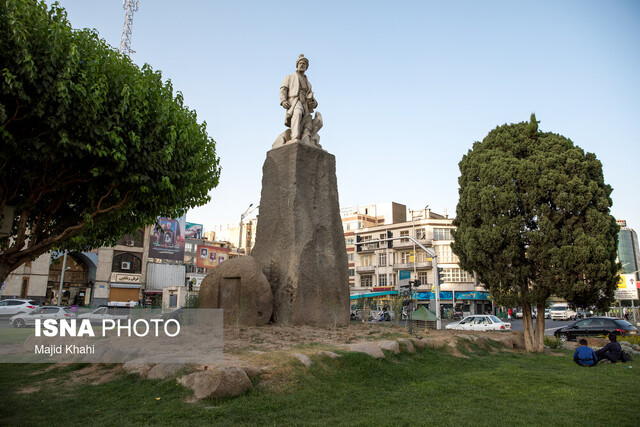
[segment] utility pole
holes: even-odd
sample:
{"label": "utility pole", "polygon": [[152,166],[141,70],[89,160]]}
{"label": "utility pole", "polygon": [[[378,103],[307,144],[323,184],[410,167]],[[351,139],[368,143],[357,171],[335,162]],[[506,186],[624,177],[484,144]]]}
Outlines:
{"label": "utility pole", "polygon": [[62,301],[63,286],[66,267],[67,253],[65,250],[63,257],[63,261],[60,280],[59,288],[59,292],[57,301],[57,305],[61,307]]}
{"label": "utility pole", "polygon": [[134,12],[138,11],[139,5],[139,0],[123,0],[123,7],[125,11],[125,18],[123,27],[122,31],[121,40],[119,48],[119,52],[124,55],[129,55],[136,52],[131,48],[131,42],[133,22],[133,18]]}

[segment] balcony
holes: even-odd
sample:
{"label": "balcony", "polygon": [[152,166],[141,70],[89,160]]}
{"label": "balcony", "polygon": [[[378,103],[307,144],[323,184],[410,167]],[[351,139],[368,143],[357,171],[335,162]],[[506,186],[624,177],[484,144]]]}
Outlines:
{"label": "balcony", "polygon": [[[397,263],[393,265],[393,269],[396,270],[413,270],[414,268],[414,263]],[[418,270],[424,270],[432,268],[432,263],[431,261],[427,261],[425,262],[421,262],[415,263],[415,269]]]}
{"label": "balcony", "polygon": [[358,274],[365,273],[371,273],[375,272],[375,266],[371,265],[367,266],[356,266],[356,273],[360,273]]}

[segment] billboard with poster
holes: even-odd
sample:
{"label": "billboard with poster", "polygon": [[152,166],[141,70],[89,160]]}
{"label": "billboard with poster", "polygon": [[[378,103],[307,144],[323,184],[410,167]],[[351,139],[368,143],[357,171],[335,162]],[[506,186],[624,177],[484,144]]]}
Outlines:
{"label": "billboard with poster", "polygon": [[224,248],[206,245],[197,245],[197,254],[196,266],[200,268],[214,268],[219,264],[225,261],[229,258],[229,248]]}
{"label": "billboard with poster", "polygon": [[150,236],[149,257],[170,260],[184,261],[185,237],[184,233],[185,225],[185,216],[178,219],[174,219],[162,217],[158,217],[157,222]]}
{"label": "billboard with poster", "polygon": [[203,226],[202,224],[198,224],[187,222],[185,224],[185,237],[190,238],[198,239],[202,239],[203,237]]}

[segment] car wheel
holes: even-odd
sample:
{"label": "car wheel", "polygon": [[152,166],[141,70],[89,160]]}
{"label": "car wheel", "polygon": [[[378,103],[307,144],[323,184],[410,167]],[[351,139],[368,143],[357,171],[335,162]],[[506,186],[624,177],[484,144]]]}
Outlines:
{"label": "car wheel", "polygon": [[563,342],[569,341],[569,337],[568,334],[564,333],[560,333],[558,336],[560,340],[565,341]]}
{"label": "car wheel", "polygon": [[25,323],[23,319],[22,319],[19,318],[14,320],[13,325],[16,328],[20,328],[25,326]]}

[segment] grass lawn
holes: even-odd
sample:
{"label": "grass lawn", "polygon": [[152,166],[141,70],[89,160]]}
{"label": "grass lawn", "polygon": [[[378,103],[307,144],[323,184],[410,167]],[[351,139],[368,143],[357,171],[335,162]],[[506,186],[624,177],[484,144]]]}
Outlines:
{"label": "grass lawn", "polygon": [[[205,423],[274,425],[287,424],[438,425],[593,425],[638,426],[640,419],[636,398],[640,392],[640,369],[621,364],[582,368],[573,363],[570,351],[562,357],[542,354],[526,354],[503,351],[492,355],[485,349],[475,347],[466,353],[470,358],[456,358],[442,350],[424,349],[415,354],[402,354],[377,360],[363,354],[349,353],[338,359],[312,358],[314,364],[308,370],[297,364],[287,383],[276,390],[259,384],[248,394],[235,399],[203,401],[191,404],[184,401],[191,393],[171,380],[144,380],[135,375],[117,374],[115,380],[98,385],[73,381],[75,376],[87,369],[87,365],[73,365],[44,371],[50,365],[0,364],[0,425],[116,425],[129,424],[200,425]],[[38,387],[38,391],[19,393],[28,387]],[[111,366],[97,367],[109,371]]]}

